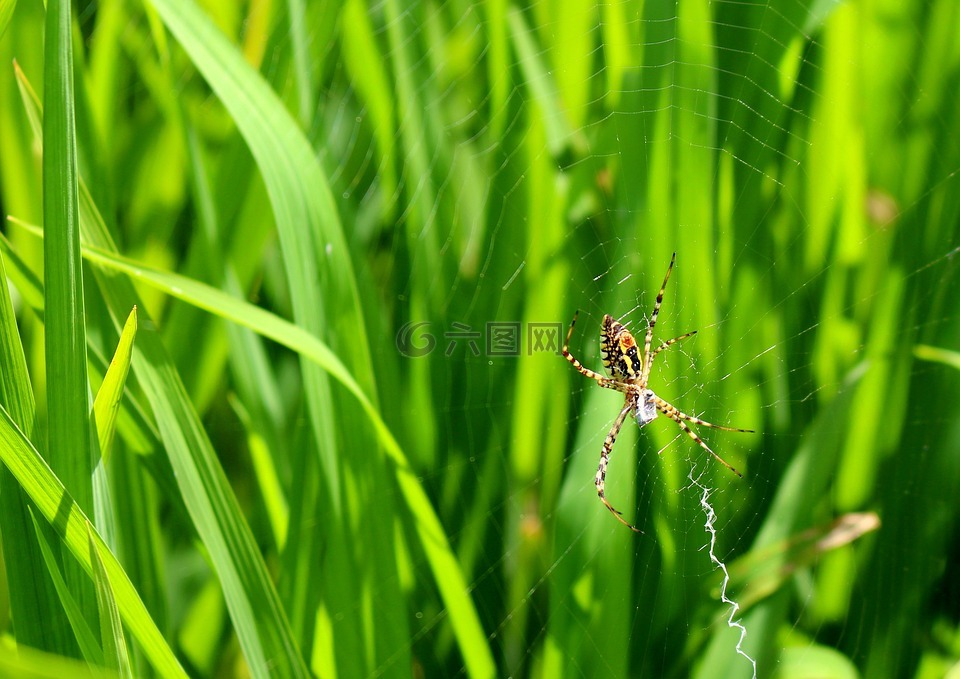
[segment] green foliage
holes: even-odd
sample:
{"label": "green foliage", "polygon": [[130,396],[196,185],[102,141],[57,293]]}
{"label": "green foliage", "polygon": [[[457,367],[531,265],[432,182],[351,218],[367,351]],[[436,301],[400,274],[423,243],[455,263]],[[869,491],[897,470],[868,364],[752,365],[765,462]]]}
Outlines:
{"label": "green foliage", "polygon": [[[753,657],[760,676],[930,676],[957,663],[960,597],[948,564],[956,560],[960,475],[960,136],[957,29],[960,11],[954,2],[642,3],[428,1],[243,3],[152,0],[146,4],[41,2],[0,4],[0,203],[5,219],[0,244],[0,514],[4,567],[0,627],[19,646],[0,671],[21,676],[184,676],[750,676]],[[685,412],[758,433],[699,432],[744,478],[730,474],[663,418],[640,431],[628,421],[613,450],[606,493],[644,535],[624,529],[597,501],[592,482],[602,442],[623,400],[578,375],[556,351],[576,307],[582,310],[570,350],[588,367],[600,369],[596,331],[605,312],[641,329],[673,251],[678,253],[654,341],[700,331],[658,358],[650,386]],[[494,355],[490,322],[518,323],[520,356]],[[716,513],[716,549],[709,554],[701,483]],[[743,642],[723,596],[738,602]]]}

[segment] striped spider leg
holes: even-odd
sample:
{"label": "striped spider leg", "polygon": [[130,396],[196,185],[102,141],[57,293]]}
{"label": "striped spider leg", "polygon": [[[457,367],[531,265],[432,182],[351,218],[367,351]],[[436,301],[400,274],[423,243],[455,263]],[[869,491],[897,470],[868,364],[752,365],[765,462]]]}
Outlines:
{"label": "striped spider leg", "polygon": [[651,351],[653,344],[653,333],[661,307],[666,286],[675,263],[676,253],[674,253],[657,297],[653,311],[647,325],[642,358],[640,357],[638,343],[626,327],[608,314],[603,317],[600,333],[601,358],[607,375],[603,375],[587,368],[569,352],[569,344],[579,312],[575,312],[561,354],[583,375],[594,380],[602,387],[622,392],[625,396],[625,402],[604,441],[595,480],[595,486],[601,502],[619,521],[636,532],[643,532],[622,517],[622,513],[614,508],[605,497],[605,478],[610,455],[617,437],[627,417],[633,416],[641,428],[656,418],[659,412],[675,422],[694,442],[738,476],[743,475],[711,449],[689,425],[695,425],[727,431],[752,433],[752,430],[720,426],[686,414],[656,395],[648,386],[649,376],[655,357],[674,344],[697,333],[693,331],[663,342]]}

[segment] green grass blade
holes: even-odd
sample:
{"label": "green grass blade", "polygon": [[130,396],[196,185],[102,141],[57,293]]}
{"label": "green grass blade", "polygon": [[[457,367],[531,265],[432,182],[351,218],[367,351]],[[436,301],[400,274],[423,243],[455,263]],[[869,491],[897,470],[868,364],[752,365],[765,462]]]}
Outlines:
{"label": "green grass blade", "polygon": [[[398,445],[366,394],[340,359],[325,343],[296,325],[261,308],[197,281],[171,272],[164,272],[115,254],[90,246],[83,246],[83,253],[91,261],[102,267],[127,274],[131,279],[142,282],[227,320],[248,328],[310,359],[349,390],[368,414],[381,435],[383,445],[398,451]],[[36,228],[23,225],[37,235],[42,235]],[[406,465],[404,454],[399,450],[400,458]]]}
{"label": "green grass blade", "polygon": [[[249,148],[262,175],[276,221],[284,266],[282,270],[297,323],[313,335],[341,343],[337,344],[357,375],[367,376],[368,393],[373,394],[370,358],[347,245],[342,232],[334,201],[313,149],[276,95],[205,15],[192,2],[158,2],[153,5],[227,108]],[[335,606],[345,611],[372,579],[361,571],[364,566],[388,566],[393,560],[373,558],[374,548],[389,549],[395,535],[389,531],[376,537],[380,527],[356,540],[346,538],[344,531],[358,520],[359,505],[351,502],[346,515],[343,501],[344,465],[359,465],[360,461],[343,454],[341,444],[378,454],[374,439],[361,427],[344,426],[336,414],[340,397],[324,372],[311,362],[300,361],[308,420],[316,445],[301,446],[297,455],[316,455],[320,461],[320,476],[325,492],[318,494],[316,508],[305,508],[312,513],[332,511],[336,519],[324,526],[330,562],[349,565],[330,572],[341,585],[328,591],[330,598],[343,600]],[[340,628],[338,656],[364,659],[363,648],[397,632],[399,625],[382,625],[375,635],[365,634],[364,621],[351,614]],[[290,647],[273,653],[291,653],[294,642],[289,624],[261,627],[269,641]],[[262,663],[247,650],[248,660],[257,672]],[[402,610],[399,598],[393,597],[386,610]],[[303,556],[316,568],[317,554]],[[384,498],[386,489],[374,489],[373,495]],[[357,552],[371,554],[367,559],[354,557]],[[276,603],[277,615],[282,615],[279,599]],[[393,574],[379,580],[391,582]],[[354,443],[344,436],[362,439]],[[260,614],[255,608],[245,614]]]}
{"label": "green grass blade", "polygon": [[309,124],[316,100],[316,95],[313,83],[313,68],[310,60],[308,33],[307,29],[309,25],[306,17],[305,0],[287,0],[287,9],[289,20],[289,33],[292,46],[294,68],[293,69],[297,89],[298,115],[301,124],[305,126]]}
{"label": "green grass blade", "polygon": [[82,655],[88,663],[98,666],[104,666],[103,652],[92,629],[87,623],[79,606],[73,597],[60,571],[60,567],[54,554],[54,550],[59,546],[59,542],[55,542],[49,537],[31,511],[35,532],[47,571],[50,575],[58,594],[62,606],[69,620]]}
{"label": "green grass blade", "polygon": [[919,344],[914,347],[914,356],[919,359],[932,362],[940,363],[954,368],[960,371],[960,352],[954,351],[947,349],[923,344]]}
{"label": "green grass blade", "polygon": [[573,447],[574,453],[558,499],[556,539],[554,547],[557,563],[552,573],[550,635],[555,641],[546,657],[546,676],[570,676],[576,674],[581,663],[601,663],[614,677],[626,674],[630,633],[629,614],[630,602],[643,600],[639,593],[635,594],[632,580],[617,571],[618,556],[640,550],[639,560],[652,559],[651,521],[645,521],[638,506],[634,477],[628,470],[636,468],[638,428],[628,421],[621,431],[610,464],[606,488],[607,499],[622,513],[625,519],[642,527],[646,535],[636,534],[618,522],[600,502],[590,481],[596,473],[598,454],[610,425],[609,409],[617,407],[623,401],[599,389],[590,389],[585,396],[584,416],[580,418]]}
{"label": "green grass blade", "polygon": [[[231,114],[251,152],[264,181],[276,221],[284,264],[283,273],[297,324],[334,346],[371,397],[375,398],[371,359],[349,253],[332,195],[312,147],[272,90],[192,2],[155,2],[158,12]],[[382,523],[363,535],[350,537],[345,532],[359,520],[362,507],[389,495],[382,485],[383,459],[368,428],[349,424],[350,420],[365,421],[349,413],[337,418],[341,397],[324,372],[311,362],[300,362],[308,418],[316,444],[297,454],[318,454],[323,474],[319,475],[326,492],[316,495],[317,511],[326,512],[330,507],[337,519],[325,526],[327,573],[342,585],[326,591],[332,610],[348,611],[366,586],[397,580],[394,572],[374,573],[378,569],[393,570],[394,559],[379,556],[392,550],[397,535]],[[338,657],[365,660],[364,647],[377,646],[368,671],[387,660],[406,636],[402,631],[405,619],[397,615],[404,607],[398,591],[383,589],[383,609],[395,617],[387,623],[388,615],[369,623],[353,615],[347,616],[336,637]],[[364,474],[366,494],[345,507],[341,495],[348,475],[354,478]],[[346,455],[340,445],[372,454],[374,459]],[[304,554],[303,558],[315,564],[317,556]]]}
{"label": "green grass blade", "polygon": [[[555,507],[562,483],[563,457],[567,441],[570,393],[557,385],[577,384],[578,375],[552,352],[543,351],[526,357],[518,363],[510,452],[512,479],[519,497],[509,505],[513,514],[507,524],[522,525],[531,506],[537,503],[541,508]],[[541,190],[532,191],[522,222],[529,245],[522,274],[526,298],[524,302],[524,326],[547,319],[566,319],[574,312],[557,290],[565,289],[570,277],[570,267],[566,259],[554,257],[563,244],[565,216],[569,207],[563,192],[556,190],[552,175],[554,160],[545,154],[530,151],[541,146],[546,133],[538,121],[531,121],[527,134],[532,142],[526,148],[529,154],[521,160],[531,185]],[[511,581],[507,607],[516,610],[503,634],[517,634],[526,627],[531,609],[521,603],[529,597],[529,591],[543,575],[537,558],[518,559],[521,564]],[[594,494],[588,492],[564,502],[556,525],[570,521],[573,525],[554,546],[560,554],[568,548],[567,535],[574,539],[582,525],[575,522],[599,506]],[[533,552],[542,536],[530,531],[516,531],[512,541],[505,546],[505,551]],[[551,627],[551,633],[564,637],[579,623],[571,617]],[[559,592],[565,592],[570,573],[564,569],[555,581]],[[507,657],[509,672],[521,661],[515,657]],[[575,340],[578,347],[584,338],[582,324]],[[583,469],[588,479],[591,472],[579,464],[584,458],[577,458],[577,470]],[[596,470],[595,448],[587,457]],[[568,480],[579,478],[576,471],[568,470]]]}
{"label": "green grass blade", "polygon": [[[85,572],[91,573],[87,528],[90,524],[85,515],[37,451],[17,427],[5,410],[0,409],[0,455],[2,461],[34,503],[37,509],[53,527]],[[138,641],[158,673],[165,677],[185,677],[183,670],[144,606],[132,584],[117,560],[94,531],[94,538],[104,560],[104,566],[114,587],[119,608],[128,629]]]}
{"label": "green grass blade", "polygon": [[[204,430],[158,334],[140,329],[141,341],[135,349],[134,369],[151,405],[184,502],[210,555],[218,574],[231,615],[251,671],[258,677],[270,670],[293,676],[306,676],[307,672],[258,549]],[[83,188],[80,215],[85,240],[109,249],[116,248],[88,192]],[[140,302],[132,286],[112,280],[103,281],[102,289],[115,322]],[[29,111],[33,103],[25,97],[25,104]]]}
{"label": "green grass blade", "polygon": [[0,38],[2,38],[9,24],[9,23],[17,4],[16,0],[0,0]]}
{"label": "green grass blade", "polygon": [[[156,0],[153,4],[232,115],[257,162],[270,195],[280,237],[296,322],[310,333],[327,339],[372,400],[375,396],[372,362],[348,249],[330,189],[312,148],[272,91],[192,3],[181,0]],[[469,668],[478,675],[490,674],[495,665],[459,568],[419,482],[410,471],[399,466],[403,494],[418,520],[417,530],[448,608],[453,628]],[[340,458],[332,433],[335,429],[329,407],[331,401],[325,373],[308,364],[302,367],[313,430],[320,444],[326,482],[334,509],[341,507]],[[406,458],[395,443],[384,451],[405,467]],[[393,439],[382,430],[376,431],[382,440]]]}
{"label": "green grass blade", "polygon": [[[175,632],[170,620],[169,607],[177,603],[177,588],[170,583],[177,571],[168,566],[169,553],[163,537],[163,526],[171,525],[170,516],[160,510],[167,498],[177,498],[176,485],[171,478],[167,488],[150,481],[147,469],[141,458],[131,453],[130,446],[126,446],[114,455],[108,471],[116,515],[123,518],[117,525],[118,556],[158,628],[171,635]],[[131,647],[135,676],[144,676],[150,673],[149,660],[138,646]],[[187,517],[187,511],[180,505],[173,511],[174,516]],[[150,459],[167,460],[159,453],[155,453]],[[177,653],[182,651],[178,638]]]}
{"label": "green grass blade", "polygon": [[28,647],[19,647],[16,653],[0,653],[0,676],[22,679],[62,679],[67,676],[73,679],[117,679],[117,674],[101,667],[93,667],[85,663],[61,656],[40,652]]}
{"label": "green grass blade", "polygon": [[[44,241],[46,372],[47,376],[48,436],[50,463],[85,513],[91,513],[94,504],[92,478],[94,462],[91,452],[90,396],[86,370],[85,319],[81,273],[76,136],[75,126],[71,21],[71,3],[67,0],[53,0],[48,4],[45,36],[44,88],[47,114],[43,122],[43,143],[47,150],[43,158],[43,200],[46,237]],[[96,614],[94,594],[87,579],[70,559],[64,565],[66,579],[87,619],[91,621]]]}
{"label": "green grass blade", "polygon": [[383,213],[388,215],[393,208],[389,200],[396,195],[398,189],[396,176],[394,99],[383,56],[379,51],[367,11],[367,4],[361,0],[346,0],[341,17],[341,39],[343,43],[344,64],[351,75],[359,96],[363,99],[370,113],[380,156],[382,160],[377,178],[382,184],[380,191],[385,200],[382,204]]}
{"label": "green grass blade", "polygon": [[128,274],[132,279],[145,282],[221,317],[249,328],[305,356],[328,372],[355,396],[372,423],[382,445],[393,462],[397,479],[447,606],[465,645],[464,652],[473,654],[471,659],[486,677],[493,671],[493,666],[480,624],[462,572],[434,509],[407,457],[372,403],[337,356],[324,343],[302,328],[259,308],[194,280],[171,273],[158,271],[114,254],[85,245],[83,251],[93,263]]}
{"label": "green grass blade", "polygon": [[[296,325],[272,313],[198,281],[174,273],[159,270],[96,247],[84,245],[81,251],[90,261],[105,268],[127,274],[131,279],[143,282],[174,297],[184,300],[199,308],[248,328],[289,348],[308,357],[348,389],[371,415],[376,426],[386,429],[385,423],[380,419],[368,397],[339,358],[325,343]],[[39,237],[44,233],[32,225],[19,224]]]}
{"label": "green grass blade", "polygon": [[[319,336],[329,336],[328,318],[352,325],[351,332],[356,339],[353,350],[366,354],[367,345],[351,265],[336,209],[325,178],[309,144],[274,93],[208,19],[193,3],[182,0],[157,0],[153,4],[169,29],[184,47],[233,116],[260,167],[271,198],[284,255],[295,317],[300,325]],[[304,378],[314,433],[319,442],[326,483],[334,509],[341,512],[340,466],[330,409],[322,406],[332,402],[325,376],[313,366],[304,366]]]}
{"label": "green grass blade", "polygon": [[[30,500],[14,478],[4,466],[0,471],[0,511],[3,517],[3,529],[0,533],[4,554],[18,557],[4,559],[11,612],[17,621],[17,638],[20,643],[36,648],[57,652],[74,647],[68,622],[65,618],[53,585],[40,566],[42,558],[29,515]],[[0,375],[0,406],[7,410],[18,427],[32,437],[35,430],[35,403],[12,303],[9,293],[4,255],[0,250]]]}
{"label": "green grass blade", "polygon": [[[255,331],[311,359],[350,391],[367,410],[374,412],[372,403],[345,365],[327,344],[302,328],[268,311],[198,281],[175,273],[162,271],[91,246],[84,246],[83,252],[90,261],[105,268],[125,273],[133,280],[142,282],[220,317]],[[379,426],[387,426],[373,413]]]}
{"label": "green grass blade", "polygon": [[[114,490],[115,514],[125,518],[118,525],[120,550],[126,569],[160,628],[166,629],[167,594],[164,587],[162,550],[155,503],[155,488],[145,477],[148,470],[152,473],[162,495],[175,504],[175,514],[186,516],[168,459],[155,451],[160,448],[159,435],[149,421],[137,398],[127,391],[120,406],[118,429],[127,447],[123,454],[114,457],[109,471]],[[11,607],[16,612],[19,599],[34,596],[33,589],[45,584],[44,569],[35,567],[41,557],[31,558],[31,550],[37,551],[37,540],[31,539],[15,552],[20,558],[7,562],[7,577],[11,584]],[[43,318],[43,287],[23,261],[11,251],[9,241],[0,235],[0,254],[10,258],[10,276],[24,299],[39,317]],[[20,642],[42,649],[48,638],[44,634],[45,623],[54,615],[41,613],[46,609],[31,601],[18,618],[17,637]],[[9,546],[18,526],[15,509],[6,505],[19,496],[28,497],[5,467],[0,467],[0,478],[9,479],[10,492],[0,491],[0,504],[4,513],[4,530],[1,535]],[[90,374],[105,374],[109,365],[94,346],[89,346]],[[56,592],[51,592],[51,607],[63,614]],[[13,380],[0,380],[0,386],[10,385]],[[136,660],[146,662],[141,653]],[[12,370],[3,374],[18,374]],[[130,455],[131,450],[141,456]]]}
{"label": "green grass blade", "polygon": [[[119,431],[131,451],[143,456],[144,462],[167,497],[179,505],[178,510],[186,513],[178,494],[173,472],[168,460],[155,452],[160,446],[159,433],[148,417],[146,409],[137,397],[128,391],[120,405],[119,420]],[[9,258],[11,266],[8,272],[24,299],[39,317],[43,318],[43,291],[41,283],[21,258],[12,250],[10,242],[0,233],[0,253]],[[109,364],[96,348],[88,345],[88,355],[90,359],[90,370],[99,374],[106,374]]]}
{"label": "green grass blade", "polygon": [[251,461],[255,470],[254,477],[260,490],[276,544],[281,552],[286,544],[290,512],[270,449],[261,435],[255,429],[250,415],[239,400],[234,398],[230,402],[247,432],[248,446],[250,450]]}
{"label": "green grass blade", "polygon": [[137,328],[136,307],[130,313],[124,325],[116,351],[95,399],[94,406],[101,453],[105,464],[108,462],[125,383],[129,370],[133,344]]}
{"label": "green grass blade", "polygon": [[122,677],[132,677],[133,675],[120,616],[112,586],[92,530],[88,523],[88,541],[92,575],[96,590],[100,621],[101,641],[106,665],[117,672]]}
{"label": "green grass blade", "polygon": [[546,144],[552,156],[556,158],[565,150],[572,136],[570,124],[558,100],[559,93],[548,66],[543,63],[542,52],[535,42],[534,37],[521,11],[514,6],[507,10],[507,20],[518,62],[524,72],[524,80],[529,88],[532,98],[539,108],[538,117],[546,132]]}
{"label": "green grass blade", "polygon": [[0,382],[0,404],[10,413],[11,417],[23,431],[32,434],[35,426],[35,404],[22,345],[19,336],[15,313],[7,284],[7,274],[4,254],[0,250],[0,372],[4,377]]}
{"label": "green grass blade", "polygon": [[[0,233],[0,253],[8,260],[10,268],[6,272],[12,282],[17,289],[24,303],[36,312],[39,316],[43,316],[44,297],[42,283],[38,277],[24,259],[20,257],[10,241],[4,234]],[[30,403],[29,408],[30,418],[34,417],[35,406],[32,391],[29,396]],[[10,308],[10,320],[15,330],[16,326],[16,318],[12,315],[14,309]],[[26,365],[23,364],[23,375],[25,382],[30,382],[26,375]],[[19,417],[13,417],[19,424],[22,413]],[[24,427],[25,431],[32,431],[32,427]],[[18,337],[15,344],[20,345]]]}
{"label": "green grass blade", "polygon": [[52,457],[51,464],[74,490],[81,505],[89,509],[91,462],[87,454],[74,455],[76,442],[89,441],[88,394],[85,354],[86,350],[80,258],[80,233],[73,100],[73,81],[70,30],[70,2],[51,0],[48,9],[45,84],[47,114],[43,120],[44,160],[44,261],[45,275],[49,437],[50,448],[70,455],[64,459]]}
{"label": "green grass blade", "polygon": [[[269,671],[291,676],[307,676],[306,668],[294,642],[265,565],[209,440],[164,349],[159,336],[144,323],[139,332],[133,360],[134,371],[151,404],[185,504],[210,555],[218,576],[246,659],[254,676],[264,676]],[[138,301],[130,285],[119,286],[111,280],[112,291],[108,291],[110,308],[115,318]]]}

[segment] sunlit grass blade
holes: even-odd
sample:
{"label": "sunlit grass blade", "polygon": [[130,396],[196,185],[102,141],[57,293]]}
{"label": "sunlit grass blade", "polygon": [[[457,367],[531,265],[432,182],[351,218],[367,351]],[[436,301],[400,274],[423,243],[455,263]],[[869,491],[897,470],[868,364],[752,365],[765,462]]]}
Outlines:
{"label": "sunlit grass blade", "polygon": [[919,344],[914,347],[914,356],[919,359],[928,361],[941,363],[960,370],[960,352],[950,350],[945,348],[932,346],[923,344]]}
{"label": "sunlit grass blade", "polygon": [[[143,282],[174,297],[181,299],[199,308],[253,330],[311,359],[350,391],[371,415],[378,427],[387,428],[375,411],[369,398],[337,355],[324,342],[300,327],[272,313],[196,280],[171,272],[161,271],[97,247],[84,245],[82,251],[89,260],[103,267],[124,273],[134,280]],[[41,238],[44,234],[37,227],[19,222],[15,222]]]}
{"label": "sunlit grass blade", "polygon": [[44,563],[58,594],[62,606],[69,620],[83,658],[92,665],[103,667],[104,663],[103,652],[96,636],[84,617],[82,612],[65,581],[53,550],[58,548],[60,543],[55,538],[51,539],[47,534],[49,527],[43,528],[31,511],[36,536],[43,558]]}
{"label": "sunlit grass blade", "polygon": [[[2,461],[34,503],[36,508],[51,525],[80,566],[89,574],[91,569],[87,528],[90,524],[86,517],[36,450],[12,421],[5,410],[0,410],[0,454]],[[94,539],[104,560],[104,566],[114,588],[119,609],[128,629],[137,640],[160,676],[169,677],[186,677],[172,651],[155,625],[122,567],[95,532]]]}
{"label": "sunlit grass blade", "polygon": [[383,212],[388,215],[393,209],[392,200],[398,191],[395,167],[396,161],[394,148],[396,144],[394,113],[395,102],[389,77],[386,71],[388,65],[379,51],[367,11],[367,4],[361,0],[348,0],[344,5],[341,21],[341,37],[344,47],[344,64],[352,76],[359,95],[363,98],[373,119],[374,133],[377,139],[379,155],[383,158],[379,179],[382,183]]}
{"label": "sunlit grass blade", "polygon": [[[69,626],[50,623],[64,615],[53,583],[43,574],[42,557],[29,513],[30,499],[9,471],[4,466],[0,471],[0,509],[3,519],[3,528],[0,532],[4,554],[18,556],[4,560],[11,613],[18,620],[17,637],[20,643],[40,649],[56,651],[71,647]],[[0,376],[0,404],[19,428],[30,436],[35,436],[35,403],[8,285],[4,254],[0,249]]]}
{"label": "sunlit grass blade", "polygon": [[74,679],[119,679],[117,674],[105,668],[94,666],[73,659],[38,651],[26,646],[20,646],[16,653],[10,652],[0,653],[0,675],[7,677],[16,677],[20,679],[63,679],[67,677]]}
{"label": "sunlit grass blade", "polygon": [[[118,532],[121,536],[121,553],[128,572],[140,589],[140,593],[159,626],[164,629],[166,599],[158,571],[162,571],[162,560],[159,556],[160,543],[156,517],[149,502],[153,490],[144,479],[144,468],[149,469],[163,494],[176,508],[175,513],[186,516],[169,463],[159,452],[159,435],[151,425],[137,398],[128,391],[119,405],[119,430],[127,447],[126,454],[115,457],[109,473],[118,491],[112,495],[117,507],[117,515],[125,518],[118,525]],[[7,579],[16,585],[11,588],[11,601],[15,611],[21,598],[36,596],[33,591],[47,582],[42,569],[34,566],[41,561],[38,555],[35,561],[29,557],[37,548],[37,540],[26,540],[16,552],[20,557],[7,563]],[[43,319],[43,296],[41,284],[21,259],[16,256],[5,237],[0,236],[0,260],[6,255],[11,261],[10,276],[23,298],[39,317]],[[3,538],[9,546],[19,527],[15,518],[18,508],[11,506],[14,499],[26,495],[4,466],[0,475],[12,485],[10,492],[0,492],[0,503],[5,502]],[[38,647],[43,645],[33,641],[32,629],[36,628],[39,640],[43,638],[44,623],[51,617],[38,612],[44,610],[38,602],[25,609],[36,615],[22,614],[17,628],[19,641]],[[106,374],[108,362],[101,357],[96,347],[88,346],[91,374]],[[134,457],[129,452],[148,453],[148,457]],[[14,380],[0,380],[0,386],[10,386]],[[4,374],[20,374],[12,369]],[[58,604],[57,595],[53,592],[54,603]],[[22,570],[25,581],[19,580]]]}
{"label": "sunlit grass blade", "polygon": [[16,0],[0,0],[0,38],[2,38],[8,26],[13,13],[17,4]]}
{"label": "sunlit grass blade", "polygon": [[[169,500],[178,504],[184,514],[181,500],[176,490],[176,483],[168,460],[155,451],[160,447],[159,434],[147,414],[146,409],[138,397],[126,391],[118,415],[118,430],[132,452],[142,455],[151,453],[143,460]],[[0,234],[0,254],[5,255],[10,263],[9,275],[27,303],[39,317],[43,318],[43,291],[41,283],[22,259],[17,256],[6,237]],[[88,345],[88,354],[91,374],[106,374],[109,364],[96,347]]]}
{"label": "sunlit grass blade", "polygon": [[280,482],[274,461],[271,457],[269,448],[260,434],[253,429],[250,415],[237,399],[231,399],[231,403],[240,420],[246,426],[252,464],[256,471],[255,478],[259,486],[278,548],[282,553],[287,537],[289,522],[289,507]]}
{"label": "sunlit grass blade", "polygon": [[4,255],[0,249],[0,369],[5,378],[0,381],[0,402],[18,425],[27,431],[32,431],[34,424],[35,406],[27,372],[27,368],[10,293]]}
{"label": "sunlit grass blade", "polygon": [[101,453],[104,463],[108,463],[125,382],[129,369],[133,343],[137,327],[136,308],[134,308],[125,322],[116,351],[97,394],[94,404]]}
{"label": "sunlit grass blade", "polygon": [[313,77],[314,68],[310,60],[308,28],[309,24],[307,18],[304,0],[291,0],[288,4],[289,27],[292,46],[294,69],[294,75],[297,85],[298,116],[302,125],[308,125],[316,99]]}
{"label": "sunlit grass blade", "polygon": [[120,616],[110,579],[101,556],[100,549],[94,537],[92,527],[88,524],[87,528],[92,578],[95,584],[100,621],[100,638],[106,666],[118,672],[119,676],[129,678],[133,675]]}

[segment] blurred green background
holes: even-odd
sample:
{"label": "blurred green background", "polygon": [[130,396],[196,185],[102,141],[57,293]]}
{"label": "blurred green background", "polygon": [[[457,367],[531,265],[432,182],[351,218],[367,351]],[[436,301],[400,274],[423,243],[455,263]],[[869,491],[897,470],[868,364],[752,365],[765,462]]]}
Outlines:
{"label": "blurred green background", "polygon": [[[539,2],[437,0],[64,2],[0,1],[0,282],[0,411],[2,582],[0,600],[3,675],[64,677],[94,667],[107,676],[937,677],[960,676],[960,531],[960,6],[954,0]],[[581,309],[570,350],[589,368],[601,370],[597,331],[606,312],[642,331],[673,251],[678,255],[657,327],[658,342],[697,329],[698,334],[659,356],[650,387],[686,413],[758,433],[698,432],[745,477],[731,475],[664,417],[642,429],[627,421],[611,456],[606,497],[645,532],[633,535],[602,507],[592,485],[601,446],[623,398],[578,375],[558,352],[571,317]]]}

